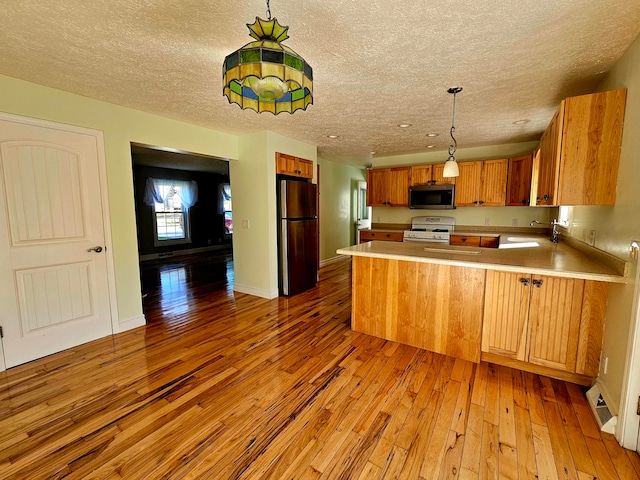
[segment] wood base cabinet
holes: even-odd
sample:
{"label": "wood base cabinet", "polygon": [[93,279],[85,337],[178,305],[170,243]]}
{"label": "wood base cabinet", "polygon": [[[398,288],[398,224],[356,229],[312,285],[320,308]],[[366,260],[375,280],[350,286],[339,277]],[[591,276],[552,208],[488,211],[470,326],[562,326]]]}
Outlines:
{"label": "wood base cabinet", "polygon": [[488,270],[486,282],[482,342],[482,351],[503,357],[557,370],[593,377],[598,375],[600,353],[608,288],[608,284],[594,281],[495,271]]}
{"label": "wood base cabinet", "polygon": [[480,359],[480,342],[486,270],[447,265],[353,256],[352,330],[425,349],[434,352],[478,363]]}

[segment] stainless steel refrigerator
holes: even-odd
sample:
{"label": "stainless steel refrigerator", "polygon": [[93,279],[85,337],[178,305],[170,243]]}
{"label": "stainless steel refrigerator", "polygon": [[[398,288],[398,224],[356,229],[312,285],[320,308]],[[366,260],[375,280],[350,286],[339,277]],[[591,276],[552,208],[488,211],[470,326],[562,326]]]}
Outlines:
{"label": "stainless steel refrigerator", "polygon": [[279,180],[278,202],[279,220],[280,225],[278,238],[279,250],[279,286],[281,295],[291,295],[315,286],[317,282],[318,272],[318,229],[316,185],[309,182],[288,180]]}

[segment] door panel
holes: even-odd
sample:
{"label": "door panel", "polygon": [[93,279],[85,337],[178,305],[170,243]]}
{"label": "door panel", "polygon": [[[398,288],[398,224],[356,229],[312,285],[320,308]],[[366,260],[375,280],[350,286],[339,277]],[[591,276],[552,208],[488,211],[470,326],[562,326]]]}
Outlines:
{"label": "door panel", "polygon": [[[4,329],[3,348],[7,367],[14,366],[112,333],[107,275],[98,154],[98,137],[88,133],[77,133],[58,128],[0,120],[0,323]],[[100,253],[91,249],[101,246]]]}
{"label": "door panel", "polygon": [[510,358],[522,361],[526,360],[526,349],[527,321],[529,313],[529,304],[531,275],[488,270],[486,283],[482,345],[482,351],[501,355]]}
{"label": "door panel", "polygon": [[538,276],[532,276],[529,322],[529,362],[575,373],[583,294],[584,290],[584,280]]}

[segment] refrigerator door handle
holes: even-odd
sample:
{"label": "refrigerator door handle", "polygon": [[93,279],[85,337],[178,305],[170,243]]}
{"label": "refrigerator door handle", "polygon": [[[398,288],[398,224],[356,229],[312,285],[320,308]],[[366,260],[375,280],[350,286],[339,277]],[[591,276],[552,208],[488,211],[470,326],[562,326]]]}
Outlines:
{"label": "refrigerator door handle", "polygon": [[289,268],[288,263],[287,253],[289,249],[288,246],[288,241],[287,220],[282,219],[281,222],[281,247],[282,277],[282,290],[284,295],[289,295],[289,276],[288,272]]}

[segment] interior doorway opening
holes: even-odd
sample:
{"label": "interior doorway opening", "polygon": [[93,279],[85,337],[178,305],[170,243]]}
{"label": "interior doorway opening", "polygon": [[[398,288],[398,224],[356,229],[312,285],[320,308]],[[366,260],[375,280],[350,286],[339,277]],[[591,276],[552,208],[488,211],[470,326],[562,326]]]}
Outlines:
{"label": "interior doorway opening", "polygon": [[[131,149],[138,248],[140,264],[143,305],[150,292],[155,296],[164,292],[171,295],[199,287],[190,274],[190,266],[197,262],[193,257],[207,258],[221,255],[230,262],[231,272],[233,268],[232,256],[233,214],[228,160],[160,147],[131,143]],[[165,281],[156,283],[155,274],[151,276],[143,274],[153,270]],[[162,289],[161,285],[172,287]]]}

